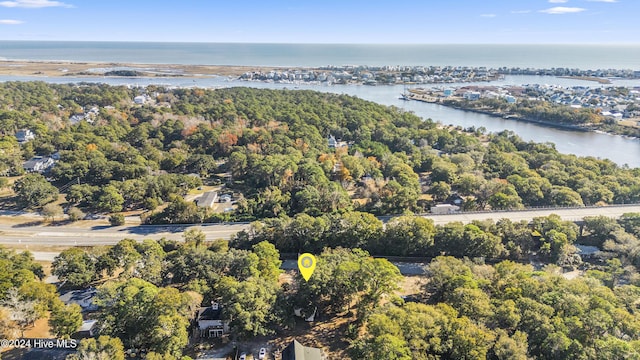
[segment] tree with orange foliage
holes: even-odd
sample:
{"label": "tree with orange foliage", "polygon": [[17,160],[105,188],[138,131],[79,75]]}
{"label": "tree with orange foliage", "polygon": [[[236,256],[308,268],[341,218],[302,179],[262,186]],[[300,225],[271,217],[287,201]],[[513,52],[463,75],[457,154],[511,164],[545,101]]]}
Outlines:
{"label": "tree with orange foliage", "polygon": [[230,153],[232,146],[236,145],[238,141],[238,136],[230,132],[226,131],[221,133],[218,139],[217,145],[221,154],[226,156]]}

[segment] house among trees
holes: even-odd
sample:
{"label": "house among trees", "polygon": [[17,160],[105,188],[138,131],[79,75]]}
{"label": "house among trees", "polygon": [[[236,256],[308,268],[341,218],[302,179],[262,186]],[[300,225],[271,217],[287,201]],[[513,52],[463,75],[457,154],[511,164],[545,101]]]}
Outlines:
{"label": "house among trees", "polygon": [[24,129],[16,132],[15,136],[18,142],[22,144],[31,140],[35,139],[35,134],[29,129]]}
{"label": "house among trees", "polygon": [[211,208],[214,206],[218,199],[218,192],[214,191],[208,191],[210,192],[205,192],[202,196],[195,200],[198,207]]}
{"label": "house among trees", "polygon": [[99,329],[97,320],[83,320],[83,323],[73,336],[75,338],[86,338],[95,337],[98,333]]}
{"label": "house among trees", "polygon": [[328,140],[327,138],[328,143],[328,147],[331,149],[336,149],[344,147],[348,147],[348,143],[345,141],[341,141],[336,139],[333,135],[329,135]]}
{"label": "house among trees", "polygon": [[325,357],[321,349],[310,347],[304,346],[294,339],[282,352],[282,360],[325,360]]}
{"label": "house among trees", "polygon": [[23,168],[26,172],[30,172],[43,173],[51,169],[55,165],[55,160],[51,157],[34,156],[23,164]]}
{"label": "house among trees", "polygon": [[61,295],[60,295],[59,299],[66,305],[74,304],[78,304],[81,308],[83,312],[91,311],[95,311],[99,308],[93,303],[93,298],[96,296],[97,292],[96,288],[91,287],[86,289],[69,291]]}
{"label": "house among trees", "polygon": [[457,206],[460,206],[464,203],[464,199],[457,193],[453,193],[446,199],[446,203]]}
{"label": "house among trees", "polygon": [[197,321],[199,336],[209,338],[220,337],[224,334],[229,332],[229,322],[222,319],[222,307],[216,302],[212,302],[210,307],[201,308],[198,313]]}

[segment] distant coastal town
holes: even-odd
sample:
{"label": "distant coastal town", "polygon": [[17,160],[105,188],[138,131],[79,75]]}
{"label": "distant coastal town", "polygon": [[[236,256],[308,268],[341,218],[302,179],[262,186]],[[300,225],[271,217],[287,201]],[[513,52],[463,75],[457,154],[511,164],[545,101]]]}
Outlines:
{"label": "distant coastal town", "polygon": [[497,68],[452,66],[386,66],[380,67],[358,66],[328,66],[323,68],[306,69],[302,68],[262,70],[246,72],[239,77],[241,80],[254,81],[262,81],[280,83],[350,84],[379,85],[412,84],[430,84],[488,82],[500,79],[507,75],[529,75],[565,77],[596,81],[603,83],[610,83],[609,79],[640,79],[640,71],[615,69],[605,69],[589,70],[562,68],[541,69],[527,68],[509,68],[505,67]]}
{"label": "distant coastal town", "polygon": [[565,127],[607,131],[613,133],[638,137],[640,133],[640,88],[611,87],[593,88],[582,86],[565,87],[556,85],[533,84],[522,86],[483,86],[471,85],[459,87],[449,87],[443,86],[428,88],[413,88],[401,95],[401,99],[435,103],[460,109],[485,113],[493,116],[549,124]]}

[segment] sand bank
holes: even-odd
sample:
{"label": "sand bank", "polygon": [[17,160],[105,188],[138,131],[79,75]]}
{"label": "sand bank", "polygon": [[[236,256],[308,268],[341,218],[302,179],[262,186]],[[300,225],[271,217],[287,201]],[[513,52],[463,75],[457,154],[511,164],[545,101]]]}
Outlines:
{"label": "sand bank", "polygon": [[108,71],[128,70],[137,72],[142,76],[155,76],[159,77],[166,76],[203,77],[216,75],[223,76],[238,76],[249,71],[267,71],[281,69],[274,67],[207,65],[149,64],[109,63],[77,62],[43,61],[6,61],[0,61],[0,75],[31,76],[91,76],[102,77]]}

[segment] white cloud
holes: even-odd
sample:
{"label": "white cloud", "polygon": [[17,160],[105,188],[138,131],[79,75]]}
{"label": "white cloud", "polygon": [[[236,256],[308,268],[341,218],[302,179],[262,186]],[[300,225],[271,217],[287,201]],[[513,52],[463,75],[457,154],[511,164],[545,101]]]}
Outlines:
{"label": "white cloud", "polygon": [[6,19],[0,19],[0,24],[3,25],[18,25],[24,23],[24,22],[20,20]]}
{"label": "white cloud", "polygon": [[549,3],[564,3],[568,2],[568,0],[548,0]]}
{"label": "white cloud", "polygon": [[524,14],[529,13],[532,11],[530,10],[514,10],[510,12],[513,14]]}
{"label": "white cloud", "polygon": [[15,0],[13,1],[4,1],[0,2],[0,6],[4,7],[15,8],[33,8],[56,7],[65,7],[70,8],[74,6],[59,1],[43,0]]}
{"label": "white cloud", "polygon": [[585,8],[573,7],[554,7],[552,8],[547,9],[543,10],[540,10],[540,12],[550,14],[560,14],[577,13],[582,12],[587,10]]}
{"label": "white cloud", "polygon": [[498,16],[495,14],[482,14],[479,16],[486,18],[492,18]]}

